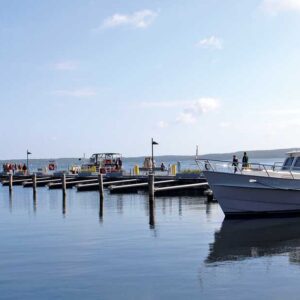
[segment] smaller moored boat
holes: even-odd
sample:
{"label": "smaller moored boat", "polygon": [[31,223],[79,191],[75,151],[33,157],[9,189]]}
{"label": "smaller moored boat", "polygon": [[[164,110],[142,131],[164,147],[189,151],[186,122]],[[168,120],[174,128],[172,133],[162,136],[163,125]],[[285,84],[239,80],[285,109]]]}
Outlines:
{"label": "smaller moored boat", "polygon": [[123,165],[122,160],[122,155],[119,153],[95,153],[91,157],[90,156],[89,163],[84,164],[81,166],[80,175],[92,175],[101,173],[102,174],[121,173],[123,172],[122,165]]}

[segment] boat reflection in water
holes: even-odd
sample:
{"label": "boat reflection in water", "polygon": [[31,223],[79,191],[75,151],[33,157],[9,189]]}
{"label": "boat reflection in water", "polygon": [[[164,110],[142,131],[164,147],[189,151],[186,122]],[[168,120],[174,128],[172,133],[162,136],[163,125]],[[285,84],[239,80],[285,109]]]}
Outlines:
{"label": "boat reflection in water", "polygon": [[210,252],[205,262],[208,264],[213,264],[232,261],[236,261],[258,257],[273,256],[285,253],[289,253],[289,262],[300,264],[300,218],[279,218],[259,219],[237,220],[224,220],[220,230],[215,233],[215,239],[214,243],[210,244]]}

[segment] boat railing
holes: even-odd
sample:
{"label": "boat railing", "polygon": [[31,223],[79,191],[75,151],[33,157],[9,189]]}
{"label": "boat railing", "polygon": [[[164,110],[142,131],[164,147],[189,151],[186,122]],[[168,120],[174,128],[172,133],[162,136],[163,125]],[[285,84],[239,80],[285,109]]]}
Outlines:
{"label": "boat railing", "polygon": [[267,164],[252,162],[247,164],[238,162],[239,163],[233,163],[232,161],[209,159],[204,159],[196,159],[196,162],[201,171],[206,171],[221,172],[243,174],[251,174],[255,173],[257,175],[272,177],[282,177],[295,179],[295,174],[290,170],[282,170],[282,162],[277,162],[273,164]]}
{"label": "boat railing", "polygon": [[283,162],[274,162],[273,166],[274,168],[274,170],[282,170],[283,164]]}

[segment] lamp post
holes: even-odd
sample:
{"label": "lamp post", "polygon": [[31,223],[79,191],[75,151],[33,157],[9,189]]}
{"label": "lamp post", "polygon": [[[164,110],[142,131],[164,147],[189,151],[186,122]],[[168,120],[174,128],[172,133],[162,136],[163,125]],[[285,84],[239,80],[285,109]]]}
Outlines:
{"label": "lamp post", "polygon": [[27,151],[27,171],[29,175],[29,155],[33,153],[29,152],[28,148]]}
{"label": "lamp post", "polygon": [[152,146],[157,145],[159,144],[153,140],[153,137],[151,140],[151,145],[152,153],[151,151],[152,166],[152,172],[154,175],[154,147]]}

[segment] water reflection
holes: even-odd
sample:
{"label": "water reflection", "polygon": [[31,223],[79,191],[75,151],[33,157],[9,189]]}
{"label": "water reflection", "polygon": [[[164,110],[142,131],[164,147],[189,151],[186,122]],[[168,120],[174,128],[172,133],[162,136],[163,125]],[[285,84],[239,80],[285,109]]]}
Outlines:
{"label": "water reflection", "polygon": [[300,265],[300,249],[295,249],[295,250],[290,252],[289,255],[289,262],[292,264],[296,264]]}
{"label": "water reflection", "polygon": [[183,198],[179,197],[178,202],[178,212],[179,216],[182,216],[182,199]]}
{"label": "water reflection", "polygon": [[155,216],[154,211],[155,205],[154,201],[155,201],[154,197],[150,197],[149,195],[149,224],[150,229],[155,229]]}
{"label": "water reflection", "polygon": [[242,220],[224,220],[220,230],[215,232],[214,243],[210,244],[210,252],[205,262],[208,264],[229,261],[236,261],[250,258],[276,255],[284,253],[289,253],[290,262],[296,263],[294,262],[300,263],[300,250],[298,249],[300,246],[300,218],[274,218],[270,219]]}
{"label": "water reflection", "polygon": [[119,214],[123,214],[123,195],[118,195],[117,200],[117,211]]}
{"label": "water reflection", "polygon": [[103,221],[103,208],[104,200],[102,196],[100,194],[99,205],[99,219],[102,224]]}
{"label": "water reflection", "polygon": [[37,194],[35,190],[33,193],[33,207],[34,213],[36,213],[37,205]]}
{"label": "water reflection", "polygon": [[9,196],[9,209],[10,213],[12,213],[13,205],[13,195],[10,191]]}
{"label": "water reflection", "polygon": [[62,200],[62,212],[64,217],[66,214],[66,208],[67,210],[66,203],[66,195],[67,194],[63,193]]}
{"label": "water reflection", "polygon": [[211,202],[207,202],[206,205],[206,214],[209,215],[211,214],[211,211],[212,207]]}

